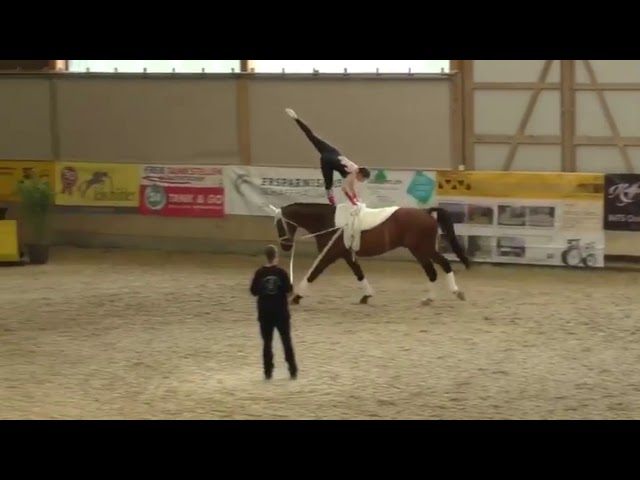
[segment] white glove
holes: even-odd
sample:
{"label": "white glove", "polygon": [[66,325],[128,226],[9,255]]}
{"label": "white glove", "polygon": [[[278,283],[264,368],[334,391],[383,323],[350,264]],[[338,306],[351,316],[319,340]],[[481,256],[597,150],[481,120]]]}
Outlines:
{"label": "white glove", "polygon": [[296,113],[295,112],[295,111],[290,108],[286,108],[285,111],[292,119],[296,119],[298,118]]}

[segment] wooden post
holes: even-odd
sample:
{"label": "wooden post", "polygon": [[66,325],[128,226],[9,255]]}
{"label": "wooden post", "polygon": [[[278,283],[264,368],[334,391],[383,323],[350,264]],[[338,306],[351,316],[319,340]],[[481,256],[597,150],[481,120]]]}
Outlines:
{"label": "wooden post", "polygon": [[[236,107],[237,125],[238,145],[240,158],[242,165],[251,165],[251,160],[250,103],[249,93],[250,87],[248,77],[243,76],[236,79]],[[240,60],[240,67],[241,73],[249,73],[251,66],[251,60]]]}
{"label": "wooden post", "polygon": [[575,107],[576,103],[575,78],[575,60],[561,60],[560,71],[561,69],[561,130],[562,152],[562,170],[566,172],[573,172],[577,171],[576,153],[574,144],[576,132],[576,114]]}
{"label": "wooden post", "polygon": [[461,60],[461,74],[463,98],[462,104],[463,116],[463,150],[464,154],[463,163],[467,170],[475,170],[475,147],[474,96],[474,60]]}
{"label": "wooden post", "polygon": [[450,69],[453,74],[450,85],[450,96],[451,100],[450,113],[451,143],[451,168],[456,169],[461,165],[465,165],[464,150],[463,146],[464,138],[464,95],[462,81],[462,75],[460,61],[451,61],[451,65]]}

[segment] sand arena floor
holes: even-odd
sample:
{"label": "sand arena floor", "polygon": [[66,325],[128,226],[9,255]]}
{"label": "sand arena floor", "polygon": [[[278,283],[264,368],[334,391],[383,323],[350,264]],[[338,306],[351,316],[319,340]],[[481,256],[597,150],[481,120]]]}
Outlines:
{"label": "sand arena floor", "polygon": [[[429,307],[420,306],[426,280],[416,263],[364,261],[363,266],[377,295],[368,307],[356,304],[361,292],[345,265],[334,265],[314,286],[302,305],[294,308],[294,340],[301,370],[299,381],[289,382],[276,336],[276,378],[270,384],[262,381],[260,344],[252,299],[247,292],[249,277],[260,259],[244,257],[66,249],[54,251],[53,262],[45,267],[0,268],[0,418],[89,419],[200,419],[268,418],[313,419],[517,419],[640,418],[640,344],[637,290],[639,273],[569,271],[552,269],[481,266],[458,275],[458,284],[467,293],[467,303],[448,296],[444,277],[439,278],[437,303]],[[297,278],[311,262],[302,260],[296,264]]]}

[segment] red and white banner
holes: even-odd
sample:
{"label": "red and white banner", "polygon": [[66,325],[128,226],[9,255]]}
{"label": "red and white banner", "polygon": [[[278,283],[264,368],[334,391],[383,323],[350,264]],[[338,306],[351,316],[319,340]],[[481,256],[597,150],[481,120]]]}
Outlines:
{"label": "red and white banner", "polygon": [[142,165],[141,169],[140,202],[140,213],[147,215],[154,215],[184,217],[224,217],[224,193],[222,167],[201,165]]}

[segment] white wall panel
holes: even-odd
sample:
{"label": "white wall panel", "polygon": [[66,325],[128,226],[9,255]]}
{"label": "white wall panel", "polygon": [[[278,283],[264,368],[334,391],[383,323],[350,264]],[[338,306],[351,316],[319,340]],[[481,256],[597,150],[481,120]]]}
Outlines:
{"label": "white wall panel", "polygon": [[[480,90],[475,93],[475,130],[477,135],[514,135],[524,114],[532,93],[531,91],[509,90]],[[548,90],[541,92],[537,100],[525,131],[526,135],[560,135],[561,130],[560,123],[560,91]]]}
{"label": "white wall panel", "polygon": [[618,147],[612,146],[578,146],[576,149],[576,156],[577,170],[581,172],[606,173],[617,173],[625,171],[623,159]]}
{"label": "white wall panel", "polygon": [[501,171],[509,148],[508,144],[475,144],[475,166],[477,170],[494,171]]}
{"label": "white wall panel", "polygon": [[[513,171],[531,171],[552,172],[561,170],[561,149],[560,145],[519,145],[517,149],[511,169]],[[510,146],[506,144],[477,144],[475,148],[476,170],[495,171],[499,171],[503,170],[504,163]]]}
{"label": "white wall panel", "polygon": [[[627,171],[620,149],[616,146],[580,146],[576,148],[577,166],[577,170],[583,172],[608,173],[623,173]],[[640,172],[640,147],[626,147],[630,157],[634,172]]]}
{"label": "white wall panel", "polygon": [[[474,60],[474,82],[537,82],[546,60]],[[560,82],[560,61],[554,60],[547,79],[548,83]]]}
{"label": "white wall panel", "polygon": [[[640,83],[640,60],[589,60],[596,76],[598,82],[603,83]],[[590,79],[582,60],[576,60],[576,83],[590,83]]]}
{"label": "white wall panel", "polygon": [[[610,110],[621,136],[640,136],[640,91],[605,91],[604,95]],[[577,91],[576,96],[576,131],[579,136],[612,136],[612,132],[600,103],[597,93],[593,91]]]}

